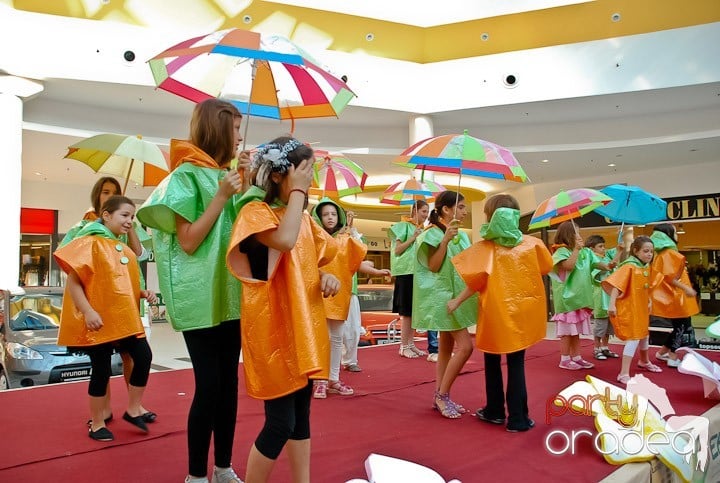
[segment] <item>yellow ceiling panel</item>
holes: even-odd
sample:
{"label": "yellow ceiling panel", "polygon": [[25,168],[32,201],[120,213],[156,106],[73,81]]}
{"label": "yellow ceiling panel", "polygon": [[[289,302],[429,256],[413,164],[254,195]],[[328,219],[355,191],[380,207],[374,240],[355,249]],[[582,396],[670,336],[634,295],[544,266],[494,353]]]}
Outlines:
{"label": "yellow ceiling panel", "polygon": [[[273,26],[272,19],[279,15],[285,20],[279,33],[292,39],[302,25],[311,28],[323,42],[322,48],[352,53],[361,52],[377,56],[420,63],[428,63],[528,49],[626,36],[720,21],[720,0],[694,0],[681,4],[674,0],[602,0],[477,20],[425,28],[325,11],[255,0],[235,15],[223,15],[222,28],[262,29],[264,25]],[[12,0],[12,6],[16,9],[39,13],[98,20],[123,18],[136,24],[151,27],[150,20],[138,18],[136,12],[129,11],[129,3],[123,0],[100,1],[101,7],[96,6],[99,0],[88,3],[78,0]],[[175,1],[155,3],[168,11],[165,20],[174,18]],[[212,18],[217,19],[219,9],[212,7],[213,2],[204,1],[195,3],[194,8],[212,8]],[[207,27],[208,31],[216,29],[216,21],[207,25],[194,25],[195,28]],[[620,14],[619,21],[612,21],[613,14]],[[486,42],[481,39],[482,33],[489,34]]]}

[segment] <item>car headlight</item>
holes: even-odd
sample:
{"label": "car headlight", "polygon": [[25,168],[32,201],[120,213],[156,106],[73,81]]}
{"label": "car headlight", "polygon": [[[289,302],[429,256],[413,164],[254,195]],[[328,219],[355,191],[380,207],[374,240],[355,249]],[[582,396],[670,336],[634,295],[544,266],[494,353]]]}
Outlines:
{"label": "car headlight", "polygon": [[43,356],[39,352],[24,345],[14,342],[10,342],[6,344],[7,350],[11,357],[15,359],[22,359],[26,360],[43,359]]}

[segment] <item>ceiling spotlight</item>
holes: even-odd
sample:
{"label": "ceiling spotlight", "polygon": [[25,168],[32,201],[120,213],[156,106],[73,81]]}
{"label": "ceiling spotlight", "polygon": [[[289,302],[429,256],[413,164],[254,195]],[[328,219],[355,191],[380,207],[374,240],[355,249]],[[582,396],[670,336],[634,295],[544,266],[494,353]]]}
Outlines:
{"label": "ceiling spotlight", "polygon": [[365,37],[366,41],[370,41],[369,42],[374,40],[374,34],[372,33],[367,33]]}
{"label": "ceiling spotlight", "polygon": [[684,229],[683,224],[679,224],[678,229],[677,227],[676,233],[680,235],[680,234],[684,234],[686,233]]}
{"label": "ceiling spotlight", "polygon": [[515,88],[518,82],[518,77],[513,74],[509,74],[504,77],[503,82],[505,86],[509,88]]}
{"label": "ceiling spotlight", "polygon": [[608,164],[608,167],[616,167],[616,164],[615,163],[612,163]]}
{"label": "ceiling spotlight", "polygon": [[612,23],[613,22],[619,22],[621,19],[621,14],[619,13],[613,13],[611,16]]}
{"label": "ceiling spotlight", "polygon": [[543,163],[548,163],[549,161],[548,159],[544,159],[540,161]]}
{"label": "ceiling spotlight", "polygon": [[482,33],[480,37],[482,41],[486,41],[489,40],[489,34],[487,33]]}
{"label": "ceiling spotlight", "polygon": [[252,22],[252,17],[249,15],[244,15],[243,18],[243,22],[246,24],[248,24]]}

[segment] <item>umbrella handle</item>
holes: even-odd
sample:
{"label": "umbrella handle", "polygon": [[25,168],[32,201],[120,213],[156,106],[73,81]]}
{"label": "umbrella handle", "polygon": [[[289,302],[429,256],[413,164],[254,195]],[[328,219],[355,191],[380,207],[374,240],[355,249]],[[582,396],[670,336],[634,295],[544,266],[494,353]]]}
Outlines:
{"label": "umbrella handle", "polygon": [[256,59],[253,59],[252,67],[251,72],[251,82],[250,93],[248,99],[246,115],[247,118],[244,131],[243,140],[243,145],[242,150],[245,151],[246,147],[246,143],[250,117],[250,108],[254,82],[256,76],[257,68]]}
{"label": "umbrella handle", "polygon": [[131,158],[130,166],[129,167],[126,175],[124,184],[123,189],[121,193],[123,195],[125,195],[130,176],[133,166],[134,162],[134,158]]}

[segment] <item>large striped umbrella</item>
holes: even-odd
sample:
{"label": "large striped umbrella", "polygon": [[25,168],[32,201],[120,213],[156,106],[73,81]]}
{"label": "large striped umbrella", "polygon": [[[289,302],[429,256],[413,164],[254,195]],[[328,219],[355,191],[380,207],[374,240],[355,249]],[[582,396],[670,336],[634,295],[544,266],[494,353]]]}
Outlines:
{"label": "large striped umbrella", "polygon": [[383,193],[379,201],[385,204],[407,206],[412,205],[418,200],[423,200],[429,203],[434,202],[436,195],[447,189],[443,186],[431,180],[418,181],[414,176],[409,179],[395,183],[387,188]]}
{"label": "large striped umbrella", "polygon": [[598,190],[587,188],[581,188],[562,191],[542,202],[535,211],[530,221],[529,228],[534,229],[546,227],[579,217],[613,201],[613,199]]}
{"label": "large striped umbrella", "polygon": [[68,152],[64,158],[77,160],[87,165],[96,172],[117,176],[125,179],[123,195],[126,191],[128,181],[132,180],[142,186],[157,186],[168,174],[167,154],[160,149],[156,144],[143,140],[140,136],[133,136],[108,133],[90,137],[80,141],[68,147]]}
{"label": "large striped umbrella", "polygon": [[331,154],[325,151],[315,150],[316,160],[313,166],[313,179],[310,194],[337,199],[362,192],[368,176],[359,165],[341,154]]}
{"label": "large striped umbrella", "polygon": [[394,164],[416,169],[422,169],[436,172],[455,173],[461,176],[468,175],[522,182],[527,181],[527,176],[524,171],[510,150],[494,143],[469,136],[467,129],[461,134],[442,135],[423,140],[409,147],[393,160]]}
{"label": "large striped umbrella", "polygon": [[197,103],[210,98],[220,98],[231,102],[244,114],[275,119],[289,119],[331,117],[339,115],[355,95],[344,82],[327,71],[302,48],[281,36],[263,34],[240,29],[228,29],[186,40],[156,55],[149,63],[157,87]]}

